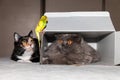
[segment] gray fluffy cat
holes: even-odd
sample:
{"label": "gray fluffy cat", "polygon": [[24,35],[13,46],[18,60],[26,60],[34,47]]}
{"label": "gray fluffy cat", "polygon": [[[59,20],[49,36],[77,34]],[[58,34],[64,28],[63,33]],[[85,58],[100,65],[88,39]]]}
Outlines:
{"label": "gray fluffy cat", "polygon": [[95,49],[94,49],[86,43],[83,39],[80,34],[75,34],[76,33],[72,34],[57,34],[56,36],[56,40],[49,46],[45,52],[43,60],[44,65],[45,64],[69,64],[67,65],[77,64],[81,65],[93,63],[99,61],[100,58],[99,58],[98,54]]}

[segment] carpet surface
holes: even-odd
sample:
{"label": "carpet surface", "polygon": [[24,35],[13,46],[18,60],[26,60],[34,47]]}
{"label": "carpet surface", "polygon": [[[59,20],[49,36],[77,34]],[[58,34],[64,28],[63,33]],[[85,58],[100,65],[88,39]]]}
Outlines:
{"label": "carpet surface", "polygon": [[38,63],[20,63],[12,61],[6,58],[2,58],[1,60],[0,58],[0,80],[120,80],[120,67],[118,66],[113,66],[97,65],[86,65],[82,66],[68,65],[41,65]]}

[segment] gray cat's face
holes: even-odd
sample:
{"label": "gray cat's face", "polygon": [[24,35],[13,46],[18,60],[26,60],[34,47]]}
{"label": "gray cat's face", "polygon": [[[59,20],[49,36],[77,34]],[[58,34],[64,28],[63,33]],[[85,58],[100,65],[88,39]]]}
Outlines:
{"label": "gray cat's face", "polygon": [[74,48],[75,44],[80,44],[81,42],[82,37],[78,34],[59,34],[57,35],[56,35],[58,46],[59,44],[59,48],[65,51],[70,51],[70,48],[71,50],[73,46]]}

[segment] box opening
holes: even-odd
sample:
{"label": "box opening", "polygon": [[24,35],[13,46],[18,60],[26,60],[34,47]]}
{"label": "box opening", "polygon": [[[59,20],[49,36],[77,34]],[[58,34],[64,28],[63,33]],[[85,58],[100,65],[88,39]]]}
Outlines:
{"label": "box opening", "polygon": [[48,18],[48,23],[46,28],[46,32],[44,36],[43,44],[44,44],[43,51],[55,40],[56,40],[55,36],[53,35],[60,33],[78,33],[82,35],[85,41],[95,49],[97,50],[100,55],[101,59],[101,61],[100,62],[96,62],[99,64],[114,65],[118,63],[120,61],[115,61],[115,30],[111,20],[109,12],[46,12],[45,14]]}

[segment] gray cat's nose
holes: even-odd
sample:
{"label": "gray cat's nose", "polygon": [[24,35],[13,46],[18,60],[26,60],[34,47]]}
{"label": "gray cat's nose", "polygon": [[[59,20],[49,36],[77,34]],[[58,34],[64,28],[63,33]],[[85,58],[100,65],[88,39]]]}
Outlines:
{"label": "gray cat's nose", "polygon": [[64,41],[62,45],[65,46],[67,45],[67,41]]}
{"label": "gray cat's nose", "polygon": [[67,41],[62,42],[66,45],[67,43]]}

